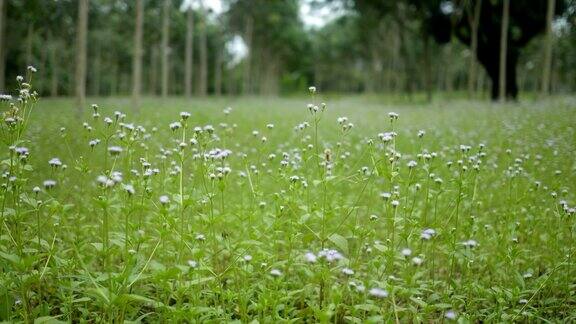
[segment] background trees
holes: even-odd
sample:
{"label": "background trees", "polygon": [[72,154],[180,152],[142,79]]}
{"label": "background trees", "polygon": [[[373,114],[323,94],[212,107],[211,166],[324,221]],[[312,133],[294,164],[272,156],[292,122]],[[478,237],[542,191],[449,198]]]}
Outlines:
{"label": "background trees", "polygon": [[[223,10],[213,11],[208,0],[88,0],[87,15],[79,14],[84,0],[0,0],[0,91],[14,86],[15,76],[25,65],[32,64],[39,68],[36,83],[42,95],[77,95],[81,103],[82,88],[88,96],[132,95],[136,106],[140,95],[267,95],[300,91],[313,82],[324,91],[396,93],[409,99],[420,98],[431,100],[436,92],[450,96],[466,91],[469,98],[491,96],[496,99],[500,85],[500,59],[503,0],[408,0],[388,1],[366,0],[220,0]],[[514,99],[519,91],[570,92],[576,90],[575,31],[576,0],[510,0],[506,45],[505,95]],[[306,24],[301,13],[303,4],[319,9],[338,7],[320,26]]]}

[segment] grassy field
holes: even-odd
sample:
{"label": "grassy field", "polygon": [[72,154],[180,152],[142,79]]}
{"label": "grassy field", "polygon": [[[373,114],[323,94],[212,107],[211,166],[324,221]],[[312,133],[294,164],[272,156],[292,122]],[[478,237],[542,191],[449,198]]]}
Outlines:
{"label": "grassy field", "polygon": [[[544,102],[505,105],[460,101],[427,105],[387,104],[384,97],[317,96],[295,98],[145,99],[140,114],[131,113],[129,99],[90,98],[99,108],[86,107],[82,119],[76,118],[72,99],[42,99],[26,118],[32,98],[16,114],[22,121],[6,112],[2,126],[0,265],[0,320],[33,322],[36,318],[50,322],[197,322],[201,321],[320,322],[513,322],[576,321],[575,211],[576,199],[576,99],[560,98]],[[1,110],[10,110],[5,100]]]}

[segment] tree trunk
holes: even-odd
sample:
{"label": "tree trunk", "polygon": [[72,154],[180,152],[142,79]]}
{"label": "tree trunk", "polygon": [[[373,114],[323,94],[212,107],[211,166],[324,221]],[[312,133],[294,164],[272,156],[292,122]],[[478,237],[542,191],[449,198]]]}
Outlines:
{"label": "tree trunk", "polygon": [[555,0],[548,0],[547,3],[546,26],[545,40],[544,45],[544,52],[543,71],[541,89],[541,95],[545,96],[549,94],[551,89],[550,88],[551,71],[552,53],[553,41],[552,24],[555,8]]}
{"label": "tree trunk", "polygon": [[0,0],[0,92],[5,92],[5,68],[6,64],[5,56],[6,58],[5,51],[6,53],[5,46],[5,34],[4,30],[5,28],[6,12],[5,8],[7,4],[5,0]]}
{"label": "tree trunk", "polygon": [[85,104],[86,78],[87,43],[88,15],[89,4],[88,0],[78,0],[78,15],[77,39],[76,60],[75,86],[76,102],[78,112],[79,117]]}
{"label": "tree trunk", "polygon": [[162,74],[162,80],[161,93],[162,97],[166,98],[168,94],[169,78],[169,41],[170,17],[171,1],[169,0],[164,0],[163,13],[162,36]]}
{"label": "tree trunk", "polygon": [[151,49],[150,60],[150,79],[149,90],[150,94],[155,95],[157,94],[157,92],[158,86],[157,88],[158,80],[158,72],[159,70],[158,65],[158,61],[159,57],[158,48],[157,44],[153,44]]}
{"label": "tree trunk", "polygon": [[247,53],[245,59],[245,63],[244,67],[243,74],[242,90],[243,94],[249,94],[252,92],[251,79],[252,81],[251,75],[252,71],[251,70],[251,63],[253,55],[253,46],[252,42],[253,38],[253,17],[247,16],[245,22],[245,40],[247,49]]}
{"label": "tree trunk", "polygon": [[432,80],[431,62],[430,45],[430,35],[425,31],[423,35],[424,49],[424,74],[426,94],[426,100],[429,104],[432,100],[433,83]]}
{"label": "tree trunk", "polygon": [[54,40],[50,31],[48,31],[48,35],[49,57],[49,64],[51,68],[50,94],[52,97],[56,97],[58,94],[58,90],[59,68],[59,63],[57,59],[58,42]]}
{"label": "tree trunk", "polygon": [[222,52],[221,48],[217,45],[215,57],[214,76],[214,92],[216,96],[220,96],[222,93]]}
{"label": "tree trunk", "polygon": [[476,0],[476,1],[470,26],[471,28],[471,52],[469,64],[468,85],[468,95],[469,99],[473,98],[476,87],[475,83],[477,80],[476,72],[477,70],[477,66],[476,62],[477,58],[478,38],[478,32],[481,13],[482,0]]}
{"label": "tree trunk", "polygon": [[33,58],[33,44],[34,32],[33,25],[31,22],[28,26],[26,41],[26,51],[25,53],[26,65],[34,65]]}
{"label": "tree trunk", "polygon": [[102,74],[101,67],[101,46],[97,43],[96,48],[95,55],[93,65],[92,63],[93,68],[92,95],[97,96],[101,95],[100,94],[101,78],[101,72]]}
{"label": "tree trunk", "polygon": [[199,37],[200,45],[200,68],[199,91],[199,95],[204,96],[207,94],[207,75],[208,69],[207,46],[206,23],[206,18],[205,14],[206,14],[205,10],[202,10],[202,15],[200,23]]}
{"label": "tree trunk", "polygon": [[502,22],[501,26],[500,49],[499,70],[499,74],[498,79],[499,89],[498,93],[499,101],[503,102],[506,98],[506,80],[510,77],[506,75],[507,70],[507,58],[508,36],[509,18],[510,0],[503,0]]}
{"label": "tree trunk", "polygon": [[194,13],[191,7],[187,12],[187,28],[185,48],[185,97],[190,98],[192,94],[193,65],[194,59]]}
{"label": "tree trunk", "polygon": [[142,74],[142,57],[143,51],[142,47],[143,29],[143,0],[136,0],[136,18],[134,38],[133,66],[132,77],[132,102],[134,111],[139,111],[140,107],[141,86]]}

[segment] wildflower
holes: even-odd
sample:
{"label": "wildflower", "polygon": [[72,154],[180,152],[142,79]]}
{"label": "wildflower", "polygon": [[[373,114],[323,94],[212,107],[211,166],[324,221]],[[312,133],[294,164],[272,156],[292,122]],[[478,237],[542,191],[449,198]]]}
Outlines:
{"label": "wildflower", "polygon": [[410,169],[411,169],[417,166],[417,162],[413,160],[412,160],[408,162],[407,165]]}
{"label": "wildflower", "polygon": [[418,133],[418,137],[421,138],[425,135],[425,131],[423,130],[419,130]]}
{"label": "wildflower", "polygon": [[250,255],[245,255],[243,258],[243,259],[245,262],[249,262],[254,258]]}
{"label": "wildflower", "polygon": [[311,94],[315,94],[317,90],[315,86],[310,86],[308,89]]}
{"label": "wildflower", "polygon": [[186,120],[192,115],[188,112],[182,112],[181,111],[180,116],[183,119],[181,120]]}
{"label": "wildflower", "polygon": [[99,175],[96,180],[98,184],[105,188],[113,187],[115,183],[113,180],[103,175]]}
{"label": "wildflower", "polygon": [[304,257],[305,257],[306,261],[310,263],[315,263],[317,261],[317,257],[314,253],[310,252],[307,252]]}
{"label": "wildflower", "polygon": [[111,146],[109,147],[108,148],[108,152],[111,154],[109,155],[115,156],[119,155],[123,150],[122,147],[118,146]]}
{"label": "wildflower", "polygon": [[423,231],[422,230],[421,237],[424,240],[430,240],[432,237],[436,235],[436,231],[433,229],[428,228]]}
{"label": "wildflower", "polygon": [[380,197],[384,200],[389,200],[387,199],[391,198],[391,193],[387,192],[384,192],[380,194]]}
{"label": "wildflower", "polygon": [[205,239],[205,235],[201,234],[197,234],[195,238],[196,240],[201,241],[205,241],[206,237]]}
{"label": "wildflower", "polygon": [[401,254],[405,257],[407,257],[411,255],[412,254],[412,250],[408,248],[404,248],[401,250]]}
{"label": "wildflower", "polygon": [[198,267],[198,263],[196,261],[192,260],[188,260],[187,262],[189,267],[193,269],[197,268]]}
{"label": "wildflower", "polygon": [[479,245],[478,244],[475,240],[470,239],[470,240],[465,241],[460,244],[464,245],[464,246],[469,248],[473,248]]}
{"label": "wildflower", "polygon": [[388,297],[388,292],[385,290],[377,287],[369,289],[369,293],[370,295],[377,298],[384,298]]}
{"label": "wildflower", "polygon": [[59,158],[52,158],[49,162],[48,161],[49,165],[56,168],[62,166],[62,163]]}
{"label": "wildflower", "polygon": [[269,123],[269,124],[266,125],[266,128],[269,129],[273,129],[274,128],[274,124]]}
{"label": "wildflower", "polygon": [[172,122],[174,123],[170,123],[169,126],[172,131],[174,131],[182,127],[182,124],[179,122]]}
{"label": "wildflower", "polygon": [[393,200],[391,203],[391,205],[395,208],[399,206],[400,202],[397,200]]}
{"label": "wildflower", "polygon": [[324,258],[329,262],[331,262],[343,259],[343,257],[338,251],[331,249],[323,249],[318,253],[318,257]]}
{"label": "wildflower", "polygon": [[391,120],[397,120],[399,118],[399,114],[398,114],[394,112],[391,112],[387,115],[389,116]]}
{"label": "wildflower", "polygon": [[41,188],[37,186],[36,186],[31,190],[35,193],[38,194],[41,190]]}
{"label": "wildflower", "polygon": [[272,269],[270,272],[271,275],[275,277],[279,277],[283,274],[282,273],[280,270],[276,269]]}
{"label": "wildflower", "polygon": [[135,194],[135,190],[133,186],[134,185],[128,184],[124,184],[126,185],[123,185],[124,190],[130,195],[134,195]]}
{"label": "wildflower", "polygon": [[170,198],[166,195],[163,195],[159,197],[159,200],[162,205],[165,205],[169,203],[170,202]]}
{"label": "wildflower", "polygon": [[419,257],[414,257],[413,259],[412,257],[412,262],[415,266],[419,266],[423,263],[423,259]]}
{"label": "wildflower", "polygon": [[18,75],[16,78],[17,82],[21,83],[24,79],[21,75]]}
{"label": "wildflower", "polygon": [[37,69],[33,66],[29,65],[27,68],[27,70],[31,72],[32,73],[36,73],[37,71]]}
{"label": "wildflower", "polygon": [[448,310],[445,314],[445,318],[451,320],[455,320],[457,316],[456,317],[456,313],[452,310]]}
{"label": "wildflower", "polygon": [[43,186],[47,189],[51,189],[57,185],[55,184],[57,184],[55,180],[46,180],[43,182]]}
{"label": "wildflower", "polygon": [[354,274],[354,271],[352,269],[348,268],[344,268],[340,271],[344,274],[349,276]]}

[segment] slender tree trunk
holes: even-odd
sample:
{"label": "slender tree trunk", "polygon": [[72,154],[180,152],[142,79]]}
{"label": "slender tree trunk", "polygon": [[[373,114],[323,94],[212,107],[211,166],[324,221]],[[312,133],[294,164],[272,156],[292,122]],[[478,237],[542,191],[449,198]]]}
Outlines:
{"label": "slender tree trunk", "polygon": [[150,63],[150,79],[149,90],[150,94],[155,95],[157,94],[158,84],[158,74],[159,70],[158,63],[159,59],[158,46],[159,45],[155,44],[151,46]]}
{"label": "slender tree trunk", "polygon": [[499,99],[502,103],[506,98],[506,84],[507,74],[506,76],[507,68],[507,51],[509,19],[510,0],[503,0],[502,22],[501,29],[500,48],[499,71]]}
{"label": "slender tree trunk", "polygon": [[101,95],[100,94],[101,78],[101,72],[102,74],[101,67],[101,46],[98,44],[96,44],[96,47],[94,60],[92,66],[93,66],[92,71],[93,69],[92,75],[93,73],[92,90],[92,95],[97,96]]}
{"label": "slender tree trunk", "polygon": [[200,70],[199,91],[199,95],[204,96],[207,94],[207,89],[208,83],[207,85],[208,69],[207,45],[206,24],[206,18],[205,14],[206,14],[205,10],[202,10],[202,15],[200,23],[199,37],[200,45]]}
{"label": "slender tree trunk", "polygon": [[430,42],[430,35],[425,31],[423,36],[424,48],[424,74],[426,94],[426,99],[429,104],[432,100],[432,95],[433,87],[432,76],[431,65]]}
{"label": "slender tree trunk", "polygon": [[33,58],[33,44],[34,32],[34,28],[32,23],[28,24],[28,25],[26,41],[26,51],[25,53],[26,65],[34,65]]}
{"label": "slender tree trunk", "polygon": [[477,59],[478,37],[478,32],[481,13],[482,0],[476,0],[474,7],[473,15],[470,26],[471,28],[471,52],[469,64],[468,85],[468,96],[470,100],[472,97],[473,99],[476,87],[475,83],[477,80],[476,72],[477,68]]}
{"label": "slender tree trunk", "polygon": [[51,68],[51,72],[50,77],[51,77],[50,86],[50,95],[55,98],[58,94],[58,90],[59,68],[59,63],[57,59],[58,42],[53,39],[52,33],[48,30],[48,35],[49,57],[49,64]]}
{"label": "slender tree trunk", "polygon": [[80,116],[82,112],[82,108],[84,107],[86,98],[86,72],[87,50],[88,8],[89,6],[88,0],[78,0],[78,15],[77,39],[76,60],[75,87],[77,110],[78,108],[78,116]]}
{"label": "slender tree trunk", "polygon": [[190,98],[192,94],[193,65],[194,59],[194,13],[191,7],[187,12],[187,28],[185,48],[185,97]]}
{"label": "slender tree trunk", "polygon": [[548,0],[547,3],[546,26],[545,40],[544,45],[544,56],[543,69],[541,89],[541,95],[545,96],[549,94],[551,89],[550,88],[551,70],[553,42],[552,24],[555,8],[555,0]]}
{"label": "slender tree trunk", "polygon": [[5,57],[6,57],[5,52],[6,52],[5,45],[5,32],[6,8],[7,4],[5,0],[0,0],[0,92],[5,91],[5,68],[6,64]]}
{"label": "slender tree trunk", "polygon": [[253,38],[253,17],[247,16],[245,22],[245,40],[247,48],[247,54],[245,58],[245,61],[243,73],[242,94],[250,94],[252,91],[252,86],[251,84],[252,80],[251,75],[252,77],[252,69],[251,65],[253,54],[253,46],[252,42]]}
{"label": "slender tree trunk", "polygon": [[134,111],[139,111],[140,107],[141,86],[142,76],[142,57],[143,51],[142,47],[143,31],[143,0],[136,0],[136,18],[134,38],[133,60],[132,81],[132,102]]}
{"label": "slender tree trunk", "polygon": [[220,96],[222,93],[222,52],[221,48],[217,45],[215,57],[214,76],[214,91],[216,96]]}
{"label": "slender tree trunk", "polygon": [[161,93],[162,97],[166,98],[168,94],[169,78],[169,41],[170,17],[171,1],[169,0],[164,0],[163,13],[162,36],[162,80]]}

